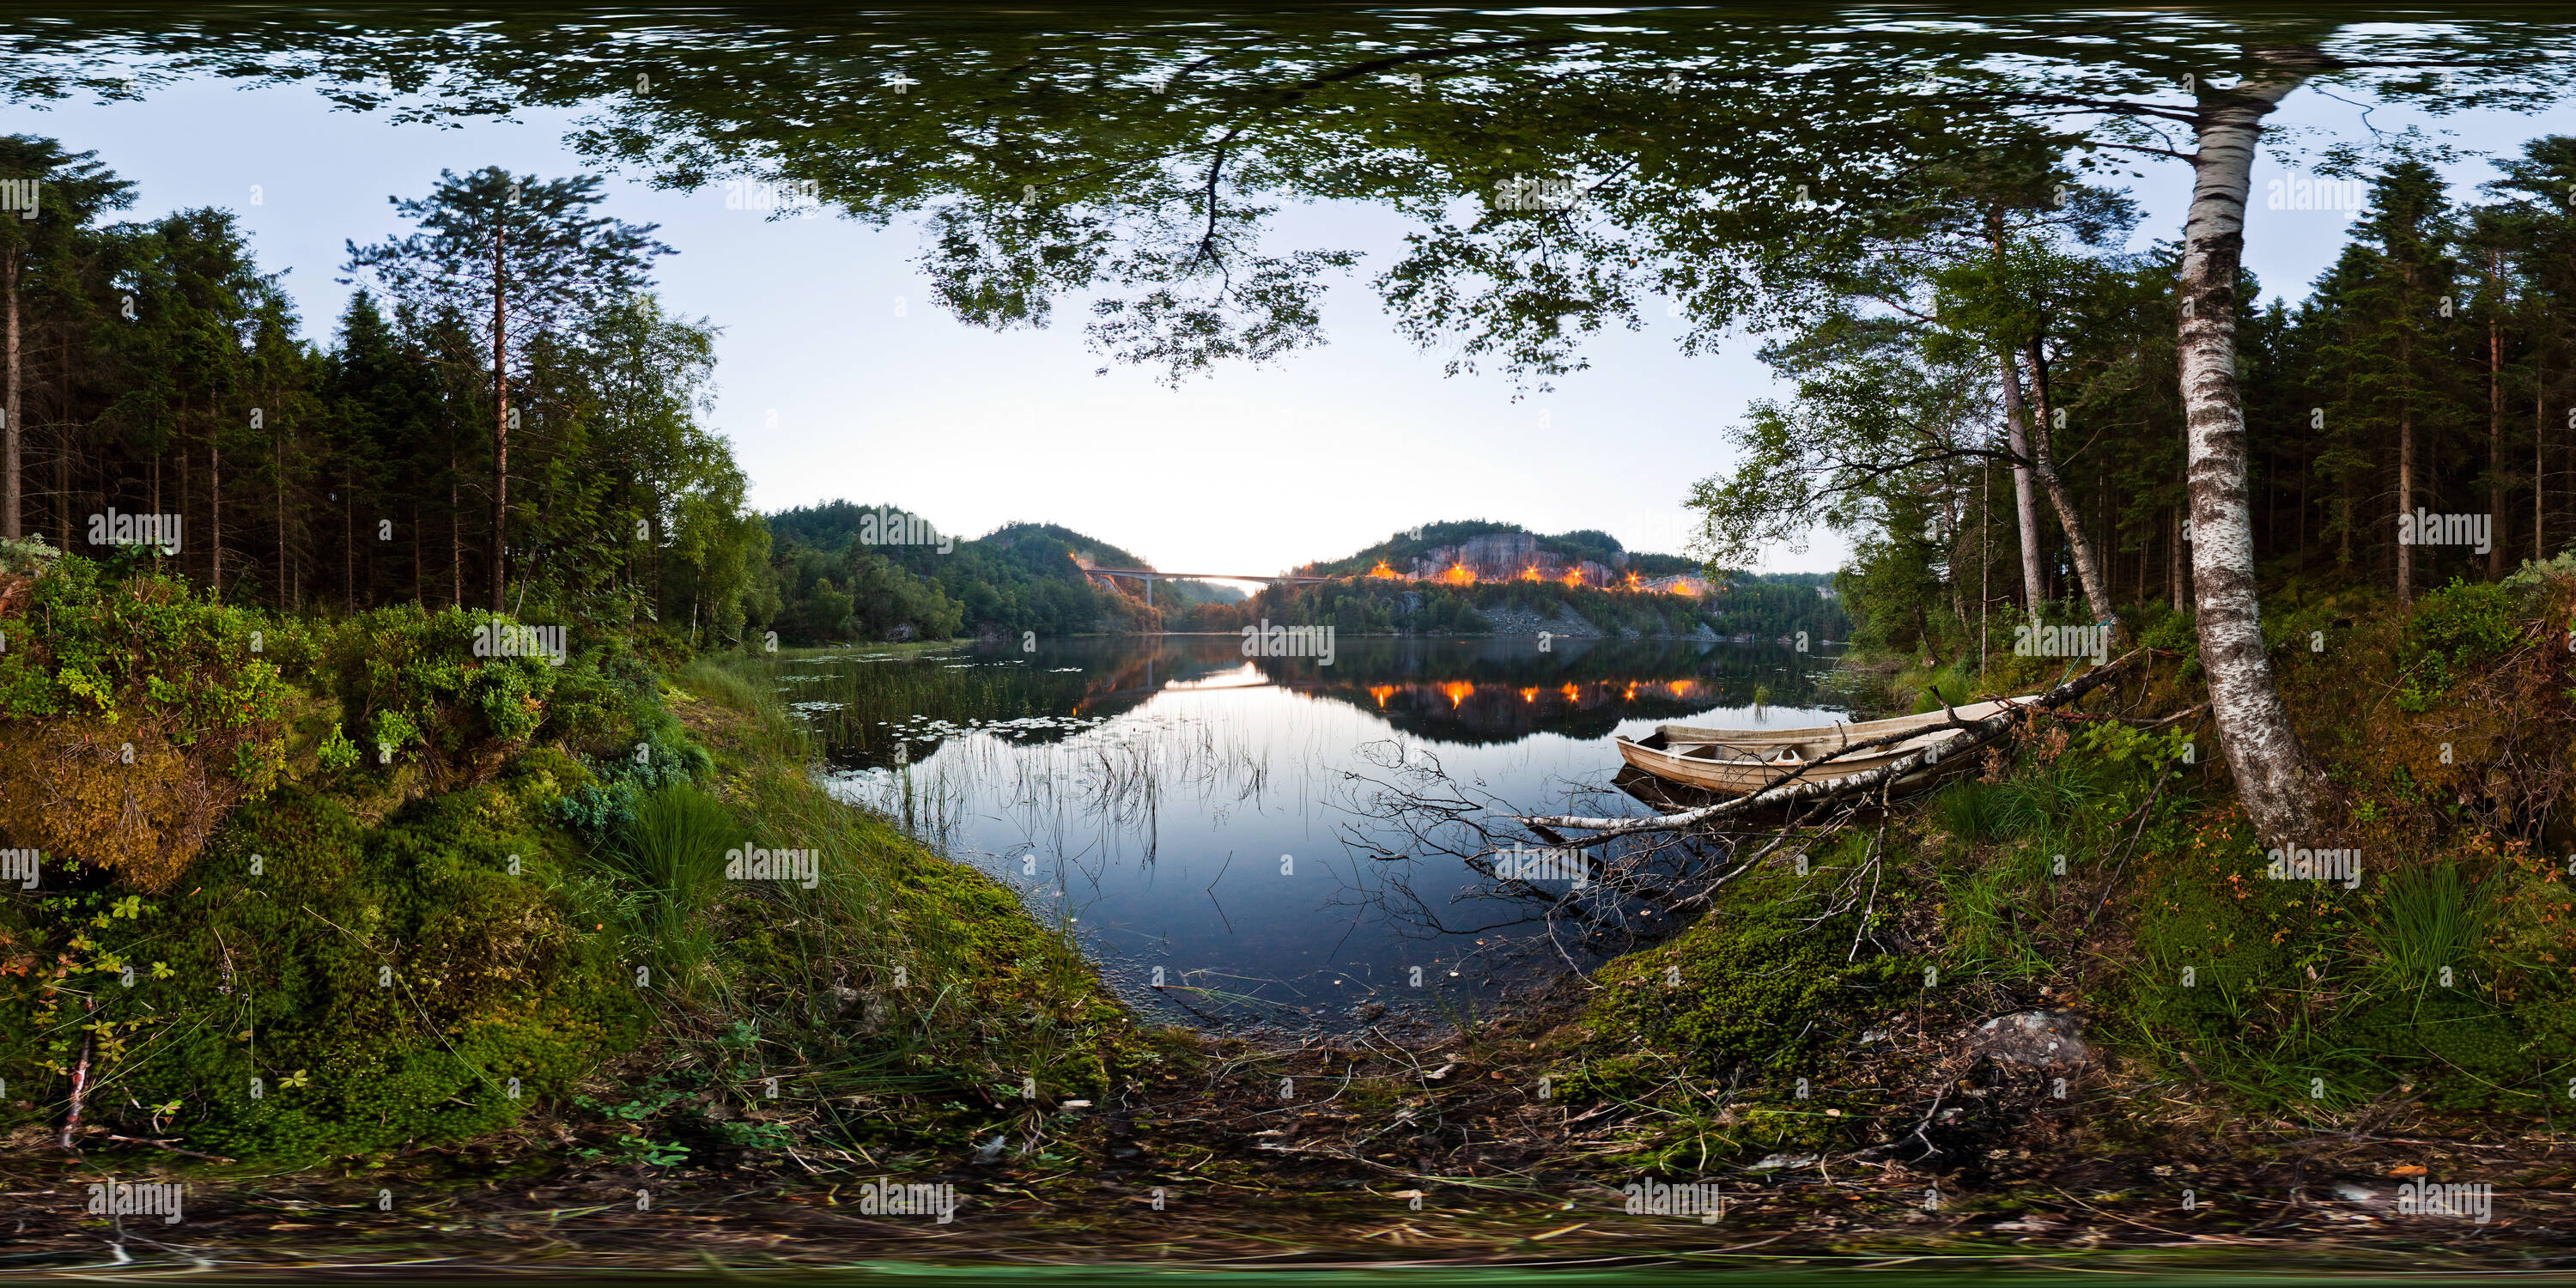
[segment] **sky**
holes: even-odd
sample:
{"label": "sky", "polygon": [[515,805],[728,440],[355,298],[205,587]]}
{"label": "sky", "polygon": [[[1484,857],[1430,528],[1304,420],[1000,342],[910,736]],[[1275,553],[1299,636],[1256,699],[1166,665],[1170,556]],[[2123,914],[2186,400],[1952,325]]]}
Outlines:
{"label": "sky", "polygon": [[[1078,301],[1048,330],[999,333],[963,326],[928,301],[914,225],[878,229],[828,215],[779,221],[727,207],[723,185],[676,193],[582,159],[563,142],[577,113],[537,112],[443,128],[336,110],[307,88],[199,81],[157,91],[141,102],[8,109],[4,131],[51,135],[100,159],[139,187],[136,219],[209,204],[237,211],[263,268],[283,271],[309,336],[325,343],[352,287],[335,281],[350,239],[365,244],[407,231],[387,198],[425,195],[441,172],[498,164],[546,178],[579,171],[606,175],[604,213],[652,224],[679,253],[658,263],[665,306],[721,328],[713,428],[731,439],[762,511],[837,499],[901,506],[966,537],[1014,520],[1055,522],[1126,549],[1168,572],[1264,574],[1346,554],[1423,522],[1481,517],[1543,532],[1601,528],[1634,550],[1680,552],[1691,527],[1683,504],[1694,481],[1732,468],[1727,432],[1753,400],[1781,395],[1746,339],[1694,359],[1677,352],[1676,328],[1650,307],[1644,332],[1603,331],[1586,345],[1592,367],[1520,399],[1506,377],[1441,375],[1439,356],[1417,352],[1397,335],[1366,282],[1401,248],[1402,225],[1385,211],[1349,204],[1289,206],[1274,217],[1270,245],[1358,247],[1362,264],[1335,286],[1324,309],[1329,343],[1262,370],[1237,365],[1173,389],[1087,350]],[[2420,124],[2470,153],[2512,154],[2530,137],[2576,130],[2576,112],[2564,104],[2538,116],[2471,112],[2435,119],[2303,88],[2269,121],[2276,146],[2310,149]],[[2256,167],[2246,260],[2270,295],[2298,299],[2346,241],[2347,213],[2265,209],[2266,183],[2305,166],[2267,153]],[[2144,214],[2133,244],[2176,237],[2190,178],[2182,163],[2151,160],[2129,184]],[[1773,571],[1830,571],[1850,554],[1839,535],[1818,530],[1801,549],[1772,550],[1760,566]],[[2446,169],[2460,198],[2495,172],[2473,154]]]}

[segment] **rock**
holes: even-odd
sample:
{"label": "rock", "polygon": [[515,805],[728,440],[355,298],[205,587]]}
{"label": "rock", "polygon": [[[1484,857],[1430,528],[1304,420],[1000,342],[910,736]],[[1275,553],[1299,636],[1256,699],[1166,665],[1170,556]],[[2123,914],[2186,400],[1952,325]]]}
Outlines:
{"label": "rock", "polygon": [[1999,1064],[2027,1066],[2052,1071],[2070,1070],[2092,1062],[2089,1047],[2079,1038],[2083,1018],[2069,1011],[2031,1011],[1996,1017],[1985,1022],[1972,1035],[1971,1050]]}

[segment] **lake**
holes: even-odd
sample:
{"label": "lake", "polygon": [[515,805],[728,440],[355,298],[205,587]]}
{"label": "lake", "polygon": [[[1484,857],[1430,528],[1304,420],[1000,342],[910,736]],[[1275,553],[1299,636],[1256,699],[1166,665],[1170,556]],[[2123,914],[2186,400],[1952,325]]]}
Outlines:
{"label": "lake", "polygon": [[1832,658],[1776,646],[1670,641],[1342,639],[1331,662],[1243,657],[1238,636],[1074,637],[1024,650],[998,643],[930,653],[839,651],[773,663],[779,688],[822,745],[820,772],[840,797],[888,814],[916,835],[1018,890],[1032,910],[1066,919],[1114,989],[1149,1018],[1217,1030],[1403,1028],[1450,1023],[1606,954],[1598,937],[1567,936],[1452,854],[1427,853],[1382,807],[1395,769],[1436,766],[1488,820],[1521,810],[1645,815],[1651,807],[1618,787],[1613,733],[1643,735],[1660,722],[1793,727],[1846,717],[1822,684]]}

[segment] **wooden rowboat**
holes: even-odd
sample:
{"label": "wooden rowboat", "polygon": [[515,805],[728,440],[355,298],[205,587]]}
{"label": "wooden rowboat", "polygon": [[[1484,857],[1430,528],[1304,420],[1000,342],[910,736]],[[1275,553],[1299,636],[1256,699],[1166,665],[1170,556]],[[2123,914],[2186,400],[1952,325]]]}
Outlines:
{"label": "wooden rowboat", "polygon": [[[1730,795],[1749,795],[1787,780],[1789,775],[1856,742],[1922,728],[1922,733],[1815,765],[1794,781],[1828,783],[1858,775],[1966,736],[1965,732],[1948,726],[1946,713],[1804,731],[1817,736],[1804,740],[1777,741],[1782,731],[1767,745],[1753,744],[1744,731],[1710,730],[1691,732],[1717,735],[1711,740],[1678,742],[1669,736],[1669,727],[1641,740],[1618,737],[1614,739],[1625,762],[1647,774],[1709,792]],[[1898,779],[1893,788],[1903,791],[1929,783],[1939,771],[1937,759]],[[1990,702],[1957,709],[1962,719],[1983,719],[2005,710],[2006,702]]]}
{"label": "wooden rowboat", "polygon": [[[1705,791],[1728,795],[1748,795],[1782,782],[1803,765],[1839,749],[1824,743],[1791,744],[1754,753],[1711,743],[1672,745],[1659,733],[1640,740],[1616,737],[1619,752],[1628,764],[1655,777]],[[1872,770],[1960,735],[1958,730],[1943,729],[1895,744],[1849,755],[1812,768],[1795,781],[1832,782]],[[1895,784],[1900,791],[1928,781],[1937,768],[1928,764]]]}
{"label": "wooden rowboat", "polygon": [[[1701,728],[1674,724],[1659,725],[1656,737],[1667,746],[1715,745],[1739,751],[1771,753],[1782,747],[1823,744],[1829,751],[1856,741],[1864,741],[1910,730],[1925,730],[1946,725],[1950,715],[1945,711],[1932,712],[1880,720],[1781,730]],[[2030,705],[2039,700],[2034,696],[1975,703],[1954,708],[1961,719],[1972,721],[1995,715],[2013,704]]]}

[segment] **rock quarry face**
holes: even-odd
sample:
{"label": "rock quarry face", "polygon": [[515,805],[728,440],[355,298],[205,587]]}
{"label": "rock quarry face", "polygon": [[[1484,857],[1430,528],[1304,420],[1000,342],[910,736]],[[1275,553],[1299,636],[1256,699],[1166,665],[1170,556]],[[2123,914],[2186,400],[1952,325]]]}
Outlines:
{"label": "rock quarry face", "polygon": [[1465,567],[1478,581],[1503,581],[1515,579],[1534,567],[1540,577],[1561,582],[1569,572],[1578,572],[1586,584],[1603,587],[1624,579],[1624,555],[1617,560],[1619,567],[1607,566],[1592,560],[1571,560],[1560,554],[1539,550],[1537,537],[1527,533],[1494,533],[1475,537],[1456,545],[1437,547],[1414,559],[1406,572],[1417,579],[1438,580],[1453,566]]}

